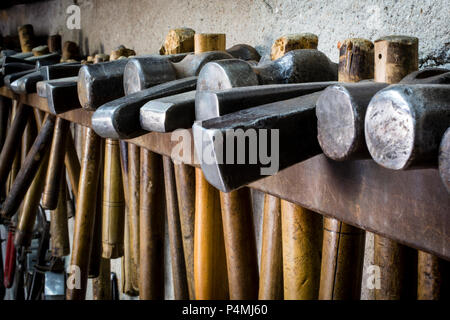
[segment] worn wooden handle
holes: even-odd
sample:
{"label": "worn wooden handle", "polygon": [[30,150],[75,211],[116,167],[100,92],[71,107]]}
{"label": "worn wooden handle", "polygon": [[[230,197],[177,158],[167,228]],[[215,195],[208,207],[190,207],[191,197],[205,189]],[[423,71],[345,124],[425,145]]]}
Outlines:
{"label": "worn wooden handle", "polygon": [[188,288],[186,274],[185,262],[182,239],[181,226],[177,199],[176,186],[173,162],[170,157],[164,156],[163,161],[166,202],[166,207],[168,226],[169,241],[170,247],[172,267],[172,276],[174,287],[174,295],[176,300],[185,300],[189,298]]}
{"label": "worn wooden handle", "polygon": [[[164,204],[164,189],[163,182],[161,156],[146,149],[142,148],[140,156],[141,162],[140,172],[141,176],[140,187],[140,210],[139,214],[140,240],[139,292],[141,300],[158,299],[164,299]],[[178,291],[178,284],[174,281],[174,287],[175,297],[177,297]]]}
{"label": "worn wooden handle", "polygon": [[118,140],[105,139],[105,148],[103,202],[103,207],[102,214],[103,218],[102,229],[102,254],[103,258],[112,259],[123,256],[123,239],[125,206],[124,193],[120,163],[120,149]]}
{"label": "worn wooden handle", "polygon": [[[28,247],[30,246],[33,234],[33,229],[35,222],[39,203],[42,195],[48,163],[49,155],[48,148],[44,153],[40,155],[37,173],[35,174],[31,184],[27,189],[23,203],[22,210],[19,219],[15,234],[15,240],[14,242],[16,247]],[[46,125],[45,123],[41,131],[46,129]],[[20,198],[18,206],[22,200],[22,196]]]}
{"label": "worn wooden handle", "polygon": [[74,140],[70,131],[69,131],[67,136],[66,145],[66,149],[64,161],[71,187],[72,192],[74,196],[75,200],[77,200],[78,194],[78,186],[80,174],[80,162],[77,155],[75,147]]}
{"label": "worn wooden handle", "polygon": [[189,293],[189,299],[195,299],[194,270],[194,234],[195,212],[195,169],[191,166],[180,163],[175,163],[174,166],[178,205],[180,217],[181,229],[184,255],[187,281]]}
{"label": "worn wooden handle", "polygon": [[[24,130],[27,123],[27,120],[31,113],[31,108],[22,104],[19,104],[12,108],[16,109],[15,115],[12,122],[10,127],[2,149],[0,155],[0,186],[5,186],[8,175],[11,169],[14,158],[18,149],[17,148],[20,144],[20,140],[22,136]],[[17,102],[13,103],[17,105]]]}
{"label": "worn wooden handle", "polygon": [[84,144],[80,175],[79,192],[77,202],[74,229],[73,244],[69,280],[78,281],[79,286],[74,286],[68,289],[66,295],[66,299],[71,300],[81,300],[85,299],[89,266],[90,252],[92,244],[95,215],[100,163],[101,155],[101,141],[100,137],[96,135],[92,129],[88,128],[86,131],[86,139]]}
{"label": "worn wooden handle", "polygon": [[284,290],[284,298],[288,300],[314,300],[318,298],[320,278],[320,270],[323,229],[322,217],[318,214],[303,208],[287,201],[281,199],[282,233],[282,239]]}
{"label": "worn wooden handle", "polygon": [[264,210],[262,235],[261,258],[259,289],[258,299],[263,300],[278,300],[283,299],[283,271],[282,248],[281,215],[281,206],[280,199],[265,193],[264,198]]}
{"label": "worn wooden handle", "polygon": [[66,192],[65,177],[61,176],[58,185],[60,189],[58,195],[58,201],[57,205],[55,209],[51,211],[50,229],[51,241],[51,248],[52,256],[59,257],[66,256],[70,254],[70,248],[68,226],[67,204],[66,197]]}
{"label": "worn wooden handle", "polygon": [[8,217],[10,217],[15,214],[21,203],[39,167],[42,163],[42,160],[49,151],[52,136],[55,123],[55,117],[51,115],[47,115],[44,125],[43,125],[20,170],[2,207],[2,214]]}
{"label": "worn wooden handle", "polygon": [[[130,143],[128,145],[128,205],[128,219],[130,240],[131,250],[131,258],[133,270],[133,274],[137,276],[140,274],[139,269],[139,251],[140,246],[139,239],[140,241],[139,228],[139,214],[140,192],[140,147]],[[139,291],[139,283],[133,283],[134,288]],[[133,281],[138,281],[138,277],[136,277]]]}
{"label": "worn wooden handle", "polygon": [[194,274],[196,299],[200,300],[217,299],[228,299],[229,295],[228,280],[226,266],[226,259],[223,235],[223,231],[220,207],[220,201],[219,192],[206,181],[200,168],[195,168],[196,184],[195,219],[194,248]]}
{"label": "worn wooden handle", "polygon": [[49,162],[42,201],[42,205],[44,209],[54,210],[58,204],[59,182],[64,173],[64,163],[65,149],[69,128],[69,122],[61,118],[57,118],[55,124],[50,152]]}
{"label": "worn wooden handle", "polygon": [[237,300],[253,300],[258,298],[258,284],[259,280],[255,236],[253,221],[253,215],[250,190],[245,187],[229,193],[220,192],[220,197],[226,255],[229,286],[230,299]]}

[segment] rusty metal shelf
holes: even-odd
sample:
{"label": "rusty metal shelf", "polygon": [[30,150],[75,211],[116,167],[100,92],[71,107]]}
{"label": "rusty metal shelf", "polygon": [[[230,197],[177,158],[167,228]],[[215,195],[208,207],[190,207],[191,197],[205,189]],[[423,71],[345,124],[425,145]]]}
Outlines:
{"label": "rusty metal shelf", "polygon": [[[372,232],[377,233],[409,246],[430,252],[450,261],[450,197],[440,179],[437,169],[402,171],[395,171],[384,169],[370,160],[339,162],[331,161],[321,154],[308,160],[281,171],[275,175],[267,177],[249,185],[250,187],[279,197],[325,215]],[[172,141],[170,133],[150,133],[127,141],[161,154],[171,156],[171,151],[178,141]],[[15,96],[7,88],[1,87],[0,94],[10,98],[15,98],[26,104],[48,112],[47,100],[34,94]],[[90,126],[92,111],[79,109],[63,113],[57,116],[84,126]],[[191,159],[193,159],[194,149],[191,141]],[[185,163],[197,166],[194,160]]]}

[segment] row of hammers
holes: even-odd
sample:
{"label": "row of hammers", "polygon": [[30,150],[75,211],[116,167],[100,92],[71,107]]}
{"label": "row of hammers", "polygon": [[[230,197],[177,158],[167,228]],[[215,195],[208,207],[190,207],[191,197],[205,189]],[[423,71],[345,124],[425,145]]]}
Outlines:
{"label": "row of hammers", "polygon": [[[5,197],[1,211],[3,219],[15,225],[15,247],[29,247],[38,204],[51,211],[52,254],[59,257],[70,254],[67,227],[67,199],[71,193],[76,201],[74,217],[75,221],[70,272],[80,285],[67,288],[66,299],[85,299],[88,277],[94,278],[94,295],[99,298],[108,296],[110,259],[123,257],[122,292],[145,299],[164,299],[164,225],[166,212],[175,299],[360,299],[365,236],[364,231],[331,218],[325,218],[300,206],[267,194],[264,201],[261,259],[258,266],[250,189],[246,185],[263,177],[260,169],[268,163],[224,161],[229,156],[235,160],[234,147],[227,146],[224,139],[231,130],[276,129],[279,135],[279,170],[322,153],[336,161],[370,158],[390,169],[400,170],[420,166],[437,167],[440,144],[440,170],[445,184],[449,183],[450,133],[443,134],[450,125],[449,70],[437,68],[418,71],[418,38],[391,35],[377,40],[349,39],[339,43],[339,64],[333,63],[317,49],[318,37],[311,34],[288,35],[277,40],[272,47],[271,60],[261,61],[258,52],[249,45],[237,45],[226,50],[224,34],[196,34],[191,28],[171,30],[158,55],[135,56],[135,52],[121,46],[109,56],[88,57],[83,64],[54,52],[32,57],[22,53],[4,57],[2,64],[5,85],[18,94],[36,93],[47,100],[50,113],[45,115],[33,108],[36,121],[32,120],[31,108],[20,103],[20,95],[14,100],[9,128],[0,156],[0,184]],[[438,299],[448,293],[447,262],[427,253],[414,250],[375,234],[374,264],[380,268],[380,284],[375,290],[375,299],[396,299],[405,298]],[[168,132],[192,128],[197,155],[210,151],[212,161],[201,163],[201,168],[195,168],[125,141],[151,132]],[[90,110],[90,127],[83,128],[81,161],[77,155],[68,122],[57,115],[76,108]],[[256,130],[254,139],[247,137],[243,159],[249,158],[253,147],[261,147],[260,131]],[[3,98],[2,116],[7,119],[8,101]],[[15,159],[21,138],[23,160]]]}

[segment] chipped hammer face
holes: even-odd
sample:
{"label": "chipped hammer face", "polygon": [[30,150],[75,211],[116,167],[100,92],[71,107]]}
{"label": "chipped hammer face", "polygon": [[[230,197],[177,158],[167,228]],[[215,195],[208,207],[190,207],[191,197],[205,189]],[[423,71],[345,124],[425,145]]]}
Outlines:
{"label": "chipped hammer face", "polygon": [[450,85],[418,84],[410,85],[392,85],[376,94],[370,102],[365,118],[365,137],[368,149],[373,159],[382,166],[390,169],[399,170],[416,167],[432,167],[437,165],[439,143],[444,132],[450,125]]}
{"label": "chipped hammer face", "polygon": [[295,98],[243,110],[216,118],[194,123],[193,130],[196,151],[201,163],[201,167],[206,179],[215,187],[224,192],[230,192],[266,176],[271,175],[289,166],[307,159],[321,152],[317,139],[317,124],[315,114],[315,106],[321,91]]}

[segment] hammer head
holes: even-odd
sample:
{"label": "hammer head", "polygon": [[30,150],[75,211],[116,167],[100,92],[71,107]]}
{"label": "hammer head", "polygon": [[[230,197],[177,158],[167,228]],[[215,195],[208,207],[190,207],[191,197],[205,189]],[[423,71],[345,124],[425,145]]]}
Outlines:
{"label": "hammer head", "polygon": [[94,109],[107,102],[120,97],[124,95],[123,84],[123,72],[128,61],[124,59],[114,61],[82,66],[79,71],[78,76],[77,90],[80,103],[83,108]]}
{"label": "hammer head", "polygon": [[53,114],[57,114],[81,107],[78,99],[77,88],[77,81],[78,77],[73,77],[61,78],[56,80],[42,81],[46,85],[44,90],[48,101],[48,105],[49,109]]}
{"label": "hammer head", "polygon": [[398,84],[450,84],[450,70],[443,68],[426,68],[421,70],[413,72],[403,78]]}
{"label": "hammer head", "polygon": [[32,70],[27,70],[9,74],[3,77],[4,85],[9,89],[11,89],[11,85],[18,79],[28,74],[35,72],[34,69],[30,69]]}
{"label": "hammer head", "polygon": [[388,85],[384,83],[376,83],[369,81],[357,83],[339,83],[326,88],[318,100],[316,107],[316,113],[318,124],[318,140],[325,155],[333,160],[340,161],[362,157],[367,154],[367,150],[364,138],[364,119],[366,110],[371,98],[379,91]]}
{"label": "hammer head", "polygon": [[231,55],[225,52],[206,52],[199,54],[187,54],[180,62],[174,63],[183,55],[179,54],[171,56],[156,56],[152,59],[147,60],[143,59],[131,59],[129,65],[127,65],[124,76],[124,86],[126,94],[132,93],[159,84],[177,79],[196,76],[204,65],[210,61],[231,58]]}
{"label": "hammer head", "polygon": [[249,45],[245,44],[237,44],[226,50],[229,54],[233,56],[234,58],[246,61],[254,61],[259,62],[261,58],[260,54],[259,54],[255,48]]}
{"label": "hammer head", "polygon": [[43,78],[40,71],[35,71],[25,75],[11,83],[10,88],[12,91],[18,94],[23,94],[32,93],[36,92],[36,85],[38,81],[42,81],[44,79]]}
{"label": "hammer head", "polygon": [[[171,81],[176,79],[176,73],[168,56],[148,55],[150,56],[130,58],[125,67],[123,78],[123,84],[125,95],[131,94],[161,83]],[[176,55],[180,57],[184,55]]]}
{"label": "hammer head", "polygon": [[380,91],[371,100],[365,116],[365,137],[368,149],[373,159],[382,166],[394,170],[402,170],[412,167],[435,166],[437,162],[439,142],[443,134],[450,124],[450,85],[422,84],[403,85],[397,84]]}
{"label": "hammer head", "polygon": [[222,116],[231,113],[236,112],[243,109],[278,101],[284,100],[304,95],[323,90],[327,87],[337,82],[316,82],[314,83],[291,84],[269,85],[238,87],[229,89],[202,91],[198,91],[196,97],[196,119],[200,120],[204,120]]}
{"label": "hammer head", "polygon": [[229,192],[262,178],[267,175],[271,175],[289,166],[307,159],[320,153],[320,149],[317,139],[317,123],[315,119],[315,105],[321,92],[317,92],[295,98],[268,104],[243,110],[216,118],[203,121],[196,121],[193,126],[194,143],[197,158],[201,160],[201,167],[206,179],[215,187],[224,192]]}
{"label": "hammer head", "polygon": [[146,133],[139,125],[139,110],[144,104],[153,99],[156,99],[189,91],[195,90],[197,79],[195,76],[190,78],[180,79],[161,84],[120,98],[109,102],[103,105],[94,112],[92,119],[92,126],[95,132],[102,137],[116,139],[130,139]]}
{"label": "hammer head", "polygon": [[197,90],[200,91],[217,90],[228,89],[236,87],[251,86],[259,84],[256,74],[254,73],[251,65],[244,61],[236,59],[226,59],[207,63],[200,71],[198,78]]}
{"label": "hammer head", "polygon": [[140,111],[140,123],[142,128],[147,131],[164,132],[170,132],[180,128],[190,128],[195,120],[195,90],[158,99],[152,100],[143,105]]}

